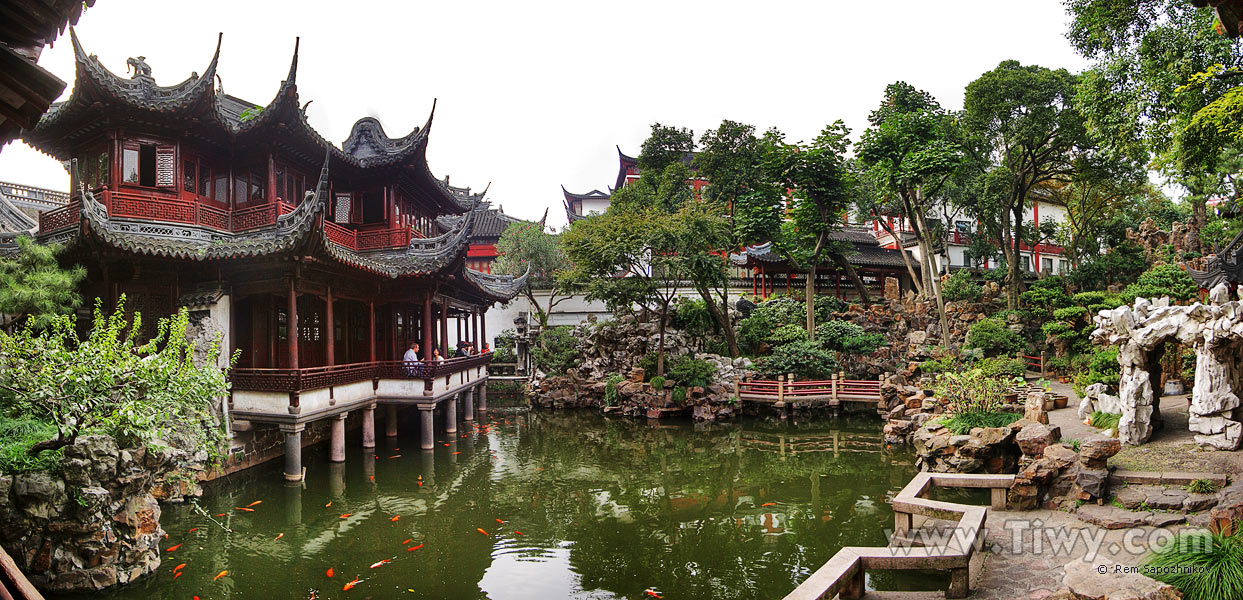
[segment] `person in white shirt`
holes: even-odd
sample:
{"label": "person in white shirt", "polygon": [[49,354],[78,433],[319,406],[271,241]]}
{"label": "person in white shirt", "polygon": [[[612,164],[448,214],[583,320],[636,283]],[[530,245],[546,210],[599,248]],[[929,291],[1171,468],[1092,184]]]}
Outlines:
{"label": "person in white shirt", "polygon": [[436,363],[443,363],[444,359],[440,352],[439,348],[435,348],[433,351],[432,361]]}
{"label": "person in white shirt", "polygon": [[416,342],[412,342],[408,350],[404,353],[403,360],[407,375],[414,376],[416,371],[415,367],[421,363],[419,353],[420,345]]}

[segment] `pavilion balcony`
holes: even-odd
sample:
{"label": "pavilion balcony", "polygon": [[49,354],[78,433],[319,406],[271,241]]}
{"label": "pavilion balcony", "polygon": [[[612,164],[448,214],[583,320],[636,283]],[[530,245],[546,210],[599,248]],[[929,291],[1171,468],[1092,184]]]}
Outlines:
{"label": "pavilion balcony", "polygon": [[244,368],[234,369],[231,374],[232,389],[231,410],[235,418],[264,422],[303,422],[375,403],[406,404],[433,404],[487,380],[487,367],[493,355],[489,354],[450,359],[436,363],[409,363],[402,361],[379,361],[294,369]]}

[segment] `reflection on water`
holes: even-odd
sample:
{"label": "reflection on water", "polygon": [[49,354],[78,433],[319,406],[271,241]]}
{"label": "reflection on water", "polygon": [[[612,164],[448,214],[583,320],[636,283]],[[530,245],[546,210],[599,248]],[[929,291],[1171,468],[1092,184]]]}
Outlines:
{"label": "reflection on water", "polygon": [[[413,419],[394,440],[381,438],[375,451],[361,451],[358,439],[348,439],[346,464],[329,463],[326,445],[306,449],[307,481],[299,486],[283,483],[278,460],[210,486],[198,505],[167,506],[161,523],[169,535],[164,547],[185,543],[178,551],[164,554],[160,572],[138,583],[96,596],[114,599],[319,598],[490,598],[498,600],[577,598],[648,598],[648,588],[667,598],[772,598],[784,595],[844,545],[885,545],[883,530],[894,522],[888,501],[915,473],[908,452],[883,448],[876,420],[781,423],[753,420],[713,425],[604,419],[594,412],[546,412],[509,408],[491,411],[487,424],[466,424],[452,439],[439,432],[435,452],[419,452]],[[882,573],[870,577],[869,585],[883,589],[936,588],[920,575]],[[186,563],[176,580],[172,569]]]}

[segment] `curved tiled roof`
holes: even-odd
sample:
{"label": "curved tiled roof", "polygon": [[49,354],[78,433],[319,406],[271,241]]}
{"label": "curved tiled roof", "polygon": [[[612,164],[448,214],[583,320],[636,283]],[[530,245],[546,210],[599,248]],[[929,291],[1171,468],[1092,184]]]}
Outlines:
{"label": "curved tiled roof", "polygon": [[360,252],[324,240],[325,250],[334,258],[347,264],[393,278],[405,276],[435,273],[452,264],[466,251],[473,220],[473,211],[459,218],[454,230],[432,238],[413,238],[407,247],[399,250],[387,250]]}
{"label": "curved tiled roof", "polygon": [[[300,107],[296,79],[300,39],[296,42],[288,74],[270,104],[262,106],[222,93],[215,84],[222,39],[221,35],[212,59],[202,75],[194,74],[175,86],[158,86],[150,75],[140,74],[125,78],[109,71],[95,56],[86,54],[71,27],[76,66],[74,91],[66,101],[55,104],[34,129],[24,132],[23,137],[28,143],[54,156],[65,159],[77,141],[65,134],[83,132],[89,134],[101,127],[98,106],[100,102],[117,104],[137,113],[141,119],[159,115],[169,122],[193,122],[204,134],[228,141],[255,136],[270,137],[274,135],[314,148],[315,152],[327,150],[334,161],[359,169],[408,165],[433,201],[445,210],[463,212],[475,206],[482,198],[482,194],[460,194],[432,174],[426,163],[426,147],[435,109],[434,102],[426,123],[403,137],[389,138],[375,117],[364,117],[355,123],[348,138],[340,148],[325,140],[307,121],[304,106]],[[269,127],[282,128],[277,132],[270,131]]]}
{"label": "curved tiled roof", "polygon": [[463,272],[464,280],[486,297],[494,301],[507,302],[517,295],[525,284],[529,274],[529,267],[523,275],[517,277],[510,275],[495,274],[487,273],[464,267]]}
{"label": "curved tiled roof", "polygon": [[[852,264],[859,266],[906,267],[901,255],[895,250],[880,247],[871,231],[862,228],[846,227],[832,233],[828,238],[833,241],[850,242],[853,253],[847,256],[847,260]],[[786,258],[776,251],[772,242],[745,247],[742,252],[731,254],[729,258],[731,263],[737,266],[746,266],[752,261],[769,264],[786,263]]]}

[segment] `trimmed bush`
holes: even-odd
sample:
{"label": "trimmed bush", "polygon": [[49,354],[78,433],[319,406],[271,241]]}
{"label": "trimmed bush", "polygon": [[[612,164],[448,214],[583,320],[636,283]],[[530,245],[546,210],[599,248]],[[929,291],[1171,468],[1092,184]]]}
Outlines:
{"label": "trimmed bush", "polygon": [[962,366],[961,362],[955,356],[947,355],[938,358],[922,362],[920,365],[920,369],[923,374],[935,374],[960,370]]}
{"label": "trimmed bush", "polygon": [[667,371],[668,377],[683,386],[694,387],[701,387],[709,385],[716,373],[716,366],[708,361],[697,359],[692,356],[684,355],[673,360],[672,364],[668,366]]}
{"label": "trimmed bush", "polygon": [[1010,331],[1004,322],[996,318],[989,318],[978,321],[969,327],[966,343],[966,348],[979,348],[986,356],[1013,355],[1025,348],[1026,344],[1018,334]]}
{"label": "trimmed bush", "polygon": [[[1081,371],[1075,380],[1074,387],[1077,394],[1082,397],[1087,386],[1097,383],[1103,383],[1112,388],[1116,388],[1120,378],[1120,367],[1117,361],[1119,351],[1115,348],[1101,348],[1095,350],[1089,357],[1086,371]],[[1083,355],[1079,355],[1073,362],[1080,362]]]}
{"label": "trimmed bush", "polygon": [[537,368],[551,374],[563,374],[573,367],[581,363],[578,346],[579,339],[574,335],[572,326],[559,326],[544,329],[531,349],[532,359]]}
{"label": "trimmed bush", "polygon": [[942,297],[948,301],[960,301],[979,302],[983,296],[983,288],[972,280],[970,273],[965,270],[959,270],[944,280],[942,287]]}
{"label": "trimmed bush", "polygon": [[883,335],[875,333],[870,334],[865,332],[863,328],[851,322],[840,320],[830,320],[816,326],[816,341],[823,349],[853,354],[868,354],[889,343]]}
{"label": "trimmed bush", "polygon": [[1135,298],[1140,297],[1154,299],[1168,296],[1174,300],[1185,301],[1197,297],[1199,288],[1187,272],[1177,265],[1162,263],[1153,266],[1148,270],[1141,274],[1135,283],[1128,285],[1120,296],[1123,302],[1127,304],[1133,303]]}
{"label": "trimmed bush", "polygon": [[772,346],[778,346],[797,341],[806,341],[808,337],[806,329],[801,325],[788,324],[779,327],[771,332],[764,340]]}
{"label": "trimmed bush", "polygon": [[988,377],[1016,378],[1024,376],[1026,369],[1025,361],[1015,358],[996,357],[981,359],[975,366]]}
{"label": "trimmed bush", "polygon": [[755,368],[763,377],[770,378],[792,373],[800,379],[817,380],[827,379],[838,370],[838,364],[834,353],[808,341],[797,341],[777,347],[771,356],[762,357],[756,361]]}

